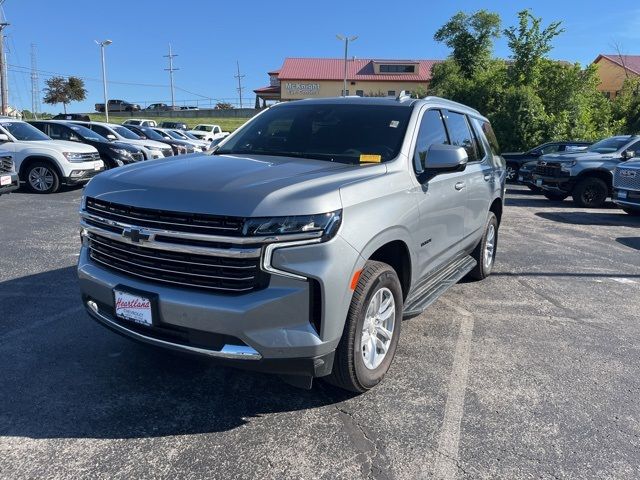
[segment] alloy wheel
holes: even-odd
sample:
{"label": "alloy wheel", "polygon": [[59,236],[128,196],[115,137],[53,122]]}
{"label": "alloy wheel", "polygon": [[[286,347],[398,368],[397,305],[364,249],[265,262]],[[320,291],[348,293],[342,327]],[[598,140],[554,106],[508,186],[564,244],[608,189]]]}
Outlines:
{"label": "alloy wheel", "polygon": [[37,167],[32,169],[29,173],[28,180],[33,189],[40,192],[44,192],[52,188],[54,181],[54,175],[48,168],[44,167]]}
{"label": "alloy wheel", "polygon": [[376,291],[372,297],[367,308],[362,329],[361,342],[361,346],[363,361],[366,368],[370,370],[376,369],[382,362],[386,356],[388,350],[392,340],[396,317],[396,307],[394,297],[390,289],[385,287]]}
{"label": "alloy wheel", "polygon": [[489,269],[493,263],[495,251],[496,235],[496,230],[493,224],[490,224],[487,233],[484,252],[484,265],[485,269]]}

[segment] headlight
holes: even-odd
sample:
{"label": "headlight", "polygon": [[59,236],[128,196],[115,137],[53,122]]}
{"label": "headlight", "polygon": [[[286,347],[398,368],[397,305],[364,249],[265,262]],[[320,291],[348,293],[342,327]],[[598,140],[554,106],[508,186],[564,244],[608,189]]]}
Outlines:
{"label": "headlight", "polygon": [[115,154],[119,156],[126,157],[130,157],[131,155],[129,151],[124,149],[114,148],[110,148],[111,151]]}
{"label": "headlight", "polygon": [[244,235],[253,236],[288,235],[289,234],[305,234],[303,233],[316,234],[311,236],[318,237],[318,232],[323,232],[322,239],[328,239],[334,236],[340,226],[341,220],[341,210],[323,214],[312,215],[296,216],[261,218],[250,218],[245,221],[243,231]]}
{"label": "headlight", "polygon": [[574,161],[563,163],[561,165],[561,170],[565,172],[569,172],[573,166],[574,167],[577,163],[577,161],[576,160],[572,160]]}
{"label": "headlight", "polygon": [[67,152],[63,152],[64,157],[70,162],[83,162],[88,161],[88,160],[83,153]]}

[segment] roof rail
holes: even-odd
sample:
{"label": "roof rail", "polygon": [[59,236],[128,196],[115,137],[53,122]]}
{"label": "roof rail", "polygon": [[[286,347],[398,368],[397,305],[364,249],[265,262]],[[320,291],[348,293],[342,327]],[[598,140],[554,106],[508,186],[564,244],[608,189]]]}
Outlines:
{"label": "roof rail", "polygon": [[404,90],[402,90],[396,98],[397,101],[401,102],[412,99],[411,98],[411,95]]}

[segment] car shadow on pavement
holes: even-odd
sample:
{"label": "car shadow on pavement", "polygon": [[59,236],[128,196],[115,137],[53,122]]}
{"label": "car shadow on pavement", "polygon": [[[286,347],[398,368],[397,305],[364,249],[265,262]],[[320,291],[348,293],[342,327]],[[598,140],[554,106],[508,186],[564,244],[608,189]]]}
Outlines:
{"label": "car shadow on pavement", "polygon": [[615,210],[605,213],[596,211],[580,210],[574,210],[563,212],[538,212],[534,215],[544,219],[564,223],[582,225],[605,226],[623,226],[636,227],[640,226],[640,217],[633,217],[619,210]]}
{"label": "car shadow on pavement", "polygon": [[616,238],[616,241],[621,244],[628,247],[636,250],[640,250],[640,237],[618,237],[620,238]]}
{"label": "car shadow on pavement", "polygon": [[287,385],[277,377],[219,366],[206,359],[181,355],[128,340],[113,333],[95,323],[81,308],[74,267],[69,267],[0,283],[0,300],[10,305],[0,317],[0,355],[3,360],[3,373],[0,377],[0,435],[36,438],[136,438],[216,432],[231,430],[269,413],[288,412],[320,407],[341,402],[354,396],[321,382],[316,382],[312,391],[302,390]]}

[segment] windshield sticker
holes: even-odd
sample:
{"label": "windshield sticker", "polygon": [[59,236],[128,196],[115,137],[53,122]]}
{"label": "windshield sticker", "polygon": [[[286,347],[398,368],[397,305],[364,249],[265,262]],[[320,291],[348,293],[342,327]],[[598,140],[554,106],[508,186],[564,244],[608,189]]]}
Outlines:
{"label": "windshield sticker", "polygon": [[398,127],[400,122],[396,120],[392,120],[389,125],[389,127],[393,128],[397,128]]}
{"label": "windshield sticker", "polygon": [[360,157],[360,163],[380,163],[382,159],[381,155],[369,154],[361,154]]}

